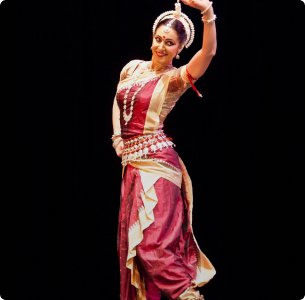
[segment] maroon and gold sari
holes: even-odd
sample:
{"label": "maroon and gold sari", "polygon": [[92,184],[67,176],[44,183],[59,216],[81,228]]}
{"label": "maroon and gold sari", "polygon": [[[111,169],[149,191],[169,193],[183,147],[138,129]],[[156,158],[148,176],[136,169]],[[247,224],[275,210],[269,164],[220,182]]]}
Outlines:
{"label": "maroon and gold sari", "polygon": [[162,293],[170,299],[175,299],[189,287],[204,286],[215,274],[214,267],[198,246],[192,230],[192,184],[186,168],[178,154],[174,149],[174,145],[170,138],[163,133],[163,125],[168,113],[172,110],[180,96],[190,87],[185,72],[185,67],[177,68],[172,68],[158,75],[151,72],[145,72],[148,62],[134,60],[127,64],[122,71],[116,97],[121,113],[121,130],[124,141],[124,151],[122,157],[122,178],[118,233],[118,251],[120,266],[120,300],[159,300]]}

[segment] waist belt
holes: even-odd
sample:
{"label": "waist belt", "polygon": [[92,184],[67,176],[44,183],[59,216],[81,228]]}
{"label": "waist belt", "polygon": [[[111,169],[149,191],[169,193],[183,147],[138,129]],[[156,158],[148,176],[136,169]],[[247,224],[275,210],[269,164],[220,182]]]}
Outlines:
{"label": "waist belt", "polygon": [[155,153],[158,151],[162,151],[162,149],[175,146],[171,138],[166,136],[163,131],[161,131],[154,134],[141,135],[123,140],[124,144],[124,148],[122,156],[122,164],[125,165],[130,161],[146,158],[149,158],[150,155]]}

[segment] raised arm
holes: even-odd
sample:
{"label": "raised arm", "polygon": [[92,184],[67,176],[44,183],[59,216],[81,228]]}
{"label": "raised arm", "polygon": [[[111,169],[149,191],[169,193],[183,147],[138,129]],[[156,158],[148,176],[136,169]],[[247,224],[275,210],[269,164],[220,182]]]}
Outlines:
{"label": "raised arm", "polygon": [[189,73],[193,78],[197,79],[203,75],[207,69],[212,59],[216,53],[217,46],[216,27],[215,23],[216,15],[214,14],[213,5],[212,7],[213,2],[206,0],[181,0],[184,4],[199,10],[201,14],[203,25],[202,46],[200,50],[196,52],[187,65],[187,69]]}

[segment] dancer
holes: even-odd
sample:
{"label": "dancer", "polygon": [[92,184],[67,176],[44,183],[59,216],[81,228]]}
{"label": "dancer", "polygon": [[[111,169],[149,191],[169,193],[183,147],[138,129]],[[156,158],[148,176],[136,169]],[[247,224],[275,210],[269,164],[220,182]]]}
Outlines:
{"label": "dancer", "polygon": [[182,12],[179,0],[175,4],[175,10],[167,11],[158,16],[153,24],[152,54],[151,61],[131,60],[122,68],[113,105],[112,115],[113,131],[112,139],[114,148],[122,163],[121,198],[118,229],[118,251],[120,266],[120,300],[160,300],[162,296],[171,299],[204,299],[198,288],[208,283],[215,274],[213,265],[200,249],[192,230],[192,184],[185,165],[174,148],[173,140],[162,129],[167,116],[187,89],[192,88],[200,98],[202,96],[194,84],[206,71],[216,52],[217,46],[215,16],[211,0],[181,0],[182,3],[200,11],[203,27],[202,46],[186,65],[174,67],[173,60],[178,59],[181,51],[191,45],[195,36],[194,25],[188,16]]}

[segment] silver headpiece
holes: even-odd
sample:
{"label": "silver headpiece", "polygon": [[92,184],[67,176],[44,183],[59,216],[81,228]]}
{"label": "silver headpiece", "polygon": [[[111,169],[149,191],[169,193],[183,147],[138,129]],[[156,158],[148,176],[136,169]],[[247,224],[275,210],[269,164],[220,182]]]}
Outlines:
{"label": "silver headpiece", "polygon": [[191,45],[194,39],[195,31],[193,23],[187,15],[181,12],[181,7],[180,0],[177,0],[176,4],[175,2],[175,10],[166,11],[159,15],[154,22],[152,29],[154,35],[157,26],[159,22],[165,19],[172,19],[172,21],[167,24],[167,27],[170,28],[174,20],[179,20],[183,25],[185,29],[187,37],[187,39],[184,46],[187,48]]}

